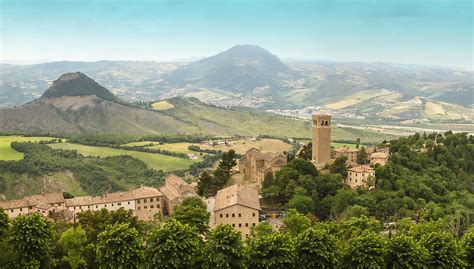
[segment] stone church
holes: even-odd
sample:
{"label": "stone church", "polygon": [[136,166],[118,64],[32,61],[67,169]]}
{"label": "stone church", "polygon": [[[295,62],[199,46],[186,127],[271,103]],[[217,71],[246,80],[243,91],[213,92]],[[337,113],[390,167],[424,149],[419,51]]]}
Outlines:
{"label": "stone church", "polygon": [[271,173],[273,174],[287,164],[287,160],[286,156],[280,153],[262,152],[256,148],[252,148],[247,151],[245,155],[239,162],[239,172],[244,175],[245,178],[255,181],[259,187],[261,187],[266,174]]}

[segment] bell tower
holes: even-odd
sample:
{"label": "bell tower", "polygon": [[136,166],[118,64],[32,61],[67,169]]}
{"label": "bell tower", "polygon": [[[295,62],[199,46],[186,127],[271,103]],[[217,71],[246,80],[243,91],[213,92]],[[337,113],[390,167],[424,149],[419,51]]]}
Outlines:
{"label": "bell tower", "polygon": [[324,165],[330,161],[331,141],[331,116],[324,114],[313,114],[312,117],[312,159],[315,164],[320,165]]}

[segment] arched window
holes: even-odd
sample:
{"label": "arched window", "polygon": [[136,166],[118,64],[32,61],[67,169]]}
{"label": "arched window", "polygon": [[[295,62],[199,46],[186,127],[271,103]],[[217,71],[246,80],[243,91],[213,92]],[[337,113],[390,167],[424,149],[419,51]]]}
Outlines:
{"label": "arched window", "polygon": [[325,121],[325,125],[328,126],[329,125],[329,121]]}

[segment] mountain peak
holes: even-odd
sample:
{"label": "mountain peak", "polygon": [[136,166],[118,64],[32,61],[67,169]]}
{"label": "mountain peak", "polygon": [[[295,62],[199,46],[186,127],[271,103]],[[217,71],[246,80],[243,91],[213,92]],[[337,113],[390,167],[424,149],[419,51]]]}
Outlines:
{"label": "mountain peak", "polygon": [[99,84],[95,81],[84,74],[80,72],[75,72],[73,73],[67,73],[60,76],[57,80],[53,81],[52,86],[43,93],[42,98],[56,98],[64,96],[78,96],[95,95],[100,98],[113,101],[117,98],[108,90]]}

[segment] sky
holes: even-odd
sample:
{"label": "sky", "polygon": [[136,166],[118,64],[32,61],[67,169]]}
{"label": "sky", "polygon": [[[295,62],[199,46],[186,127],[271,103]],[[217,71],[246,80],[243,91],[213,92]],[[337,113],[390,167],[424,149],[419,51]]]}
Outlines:
{"label": "sky", "polygon": [[311,1],[293,0],[187,1],[173,0],[169,1],[133,0],[128,1],[96,0],[0,0],[0,48],[2,61],[78,60],[83,61],[110,60],[137,60],[170,61],[211,56],[238,44],[256,44],[285,59],[379,62],[386,62],[454,67],[473,70],[473,1],[469,0],[315,0]]}

